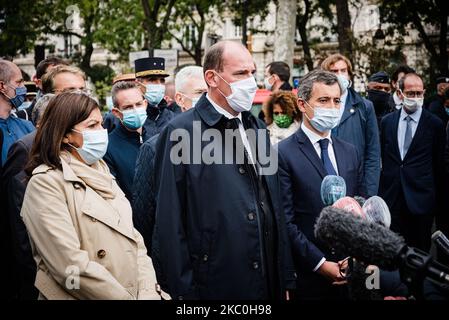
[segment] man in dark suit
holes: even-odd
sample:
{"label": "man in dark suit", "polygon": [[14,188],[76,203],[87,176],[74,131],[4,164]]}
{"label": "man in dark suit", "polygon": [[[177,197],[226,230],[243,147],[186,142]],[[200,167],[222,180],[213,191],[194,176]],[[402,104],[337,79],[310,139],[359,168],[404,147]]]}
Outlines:
{"label": "man in dark suit", "polygon": [[445,142],[445,133],[442,121],[423,108],[424,85],[421,78],[416,73],[409,73],[400,80],[398,94],[402,101],[402,109],[383,117],[381,124],[382,167],[380,195],[386,202],[390,209],[392,217],[391,229],[402,234],[408,244],[426,251],[430,249],[431,230],[434,216],[438,213],[440,205],[444,174],[443,157]]}
{"label": "man in dark suit", "polygon": [[345,179],[348,196],[365,195],[362,189],[363,183],[362,163],[354,146],[332,136],[331,131],[338,123],[340,116],[340,100],[342,89],[335,74],[320,69],[309,73],[302,80],[298,90],[298,105],[304,119],[300,129],[293,135],[279,143],[279,167],[284,210],[295,263],[298,273],[296,296],[300,299],[336,299],[345,297],[346,286],[335,286],[344,284],[338,262],[344,257],[337,257],[316,240],[314,234],[314,224],[324,206],[321,200],[320,191],[323,178],[328,175],[339,175]]}
{"label": "man in dark suit", "polygon": [[265,163],[260,149],[270,150],[269,136],[265,126],[249,112],[257,89],[254,77],[254,62],[248,50],[239,43],[224,41],[211,46],[206,54],[203,68],[208,90],[200,99],[195,107],[175,117],[161,133],[156,146],[156,155],[154,161],[154,177],[156,208],[156,216],[153,240],[153,259],[159,260],[163,274],[157,280],[164,283],[173,299],[244,299],[248,300],[269,299],[284,299],[288,284],[294,283],[294,271],[279,192],[279,182],[275,167],[270,176],[260,169]]}

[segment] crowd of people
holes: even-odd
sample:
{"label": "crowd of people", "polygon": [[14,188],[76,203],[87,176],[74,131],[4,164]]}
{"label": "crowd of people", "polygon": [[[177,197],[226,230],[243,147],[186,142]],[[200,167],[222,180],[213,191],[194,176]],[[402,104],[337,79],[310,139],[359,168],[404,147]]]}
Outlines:
{"label": "crowd of people", "polygon": [[[135,73],[118,75],[114,80],[106,114],[86,86],[86,75],[78,68],[59,58],[49,57],[39,63],[32,83],[25,83],[20,68],[12,62],[0,59],[1,239],[3,254],[2,272],[7,280],[7,299],[70,299],[333,300],[358,299],[343,273],[349,259],[317,240],[314,228],[321,211],[330,203],[322,200],[322,182],[329,176],[340,176],[344,182],[344,196],[366,198],[381,196],[391,212],[391,230],[401,235],[408,245],[430,253],[432,231],[436,228],[449,235],[448,205],[444,197],[448,190],[449,156],[449,74],[437,78],[437,95],[426,100],[423,78],[408,66],[402,65],[390,76],[382,70],[369,76],[366,98],[353,88],[354,72],[351,61],[342,54],[332,54],[300,79],[296,94],[289,83],[290,69],[285,62],[275,61],[265,67],[264,87],[272,92],[259,115],[250,112],[257,89],[254,60],[247,48],[233,41],[222,41],[208,48],[202,66],[186,66],[176,72],[173,83],[166,83],[165,59],[155,57],[135,60]],[[409,298],[413,295],[401,281],[400,272],[381,273],[380,299],[391,297]],[[440,251],[438,258],[446,263],[449,259]]]}

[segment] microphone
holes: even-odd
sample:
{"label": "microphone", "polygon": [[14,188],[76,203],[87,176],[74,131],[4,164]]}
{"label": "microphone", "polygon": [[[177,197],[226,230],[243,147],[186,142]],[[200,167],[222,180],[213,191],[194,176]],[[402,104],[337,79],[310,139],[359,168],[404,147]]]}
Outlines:
{"label": "microphone", "polygon": [[433,260],[431,256],[418,249],[409,247],[405,243],[403,238],[385,227],[378,224],[367,221],[360,217],[348,213],[340,209],[332,207],[325,207],[322,211],[320,216],[317,220],[315,227],[315,235],[318,240],[339,253],[352,256],[358,260],[366,263],[376,265],[383,269],[392,271],[399,268],[403,282],[411,286],[426,277],[436,284],[448,289],[449,285],[449,272],[448,268]]}
{"label": "microphone", "polygon": [[340,176],[333,175],[329,175],[323,178],[321,185],[321,190],[320,192],[322,201],[325,206],[333,205],[337,200],[346,196],[346,184],[344,179]]}
{"label": "microphone", "polygon": [[386,227],[389,228],[391,224],[391,215],[388,206],[382,198],[377,196],[373,196],[365,201],[362,208],[368,221],[372,222],[377,223]]}
{"label": "microphone", "polygon": [[364,217],[365,215],[358,201],[357,202],[354,198],[348,197],[343,197],[335,202],[332,206],[333,207],[340,209],[358,216]]}
{"label": "microphone", "polygon": [[333,207],[325,207],[317,220],[315,227],[315,235],[317,239],[337,252],[343,255],[349,255],[369,264],[375,264],[387,270],[394,270],[397,268],[395,259],[406,243],[403,238],[387,229],[377,224],[371,223],[365,220],[360,216],[349,214],[345,211],[341,209]]}
{"label": "microphone", "polygon": [[432,241],[447,255],[449,255],[449,241],[442,231],[438,230],[432,236]]}

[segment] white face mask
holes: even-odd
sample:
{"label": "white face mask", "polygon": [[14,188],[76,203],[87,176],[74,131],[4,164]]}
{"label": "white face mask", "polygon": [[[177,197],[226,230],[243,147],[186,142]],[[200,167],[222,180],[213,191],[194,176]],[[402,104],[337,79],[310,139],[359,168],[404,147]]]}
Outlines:
{"label": "white face mask", "polygon": [[227,97],[217,88],[219,91],[227,101],[233,110],[237,112],[249,111],[251,109],[253,101],[255,97],[257,89],[257,84],[253,75],[246,79],[234,82],[230,84],[217,73],[215,72],[222,80],[230,86],[232,93]]}
{"label": "white face mask", "polygon": [[304,100],[305,103],[314,111],[314,115],[312,119],[309,118],[306,113],[304,113],[310,123],[317,131],[322,132],[326,132],[331,130],[337,126],[340,120],[340,110],[336,108],[329,108],[317,107],[313,108]]}
{"label": "white face mask", "polygon": [[70,144],[69,145],[77,151],[79,155],[84,161],[86,164],[91,165],[103,158],[106,153],[108,145],[108,133],[106,129],[98,130],[86,130],[81,132],[74,129],[72,130],[83,135],[83,144],[81,148],[77,148]]}
{"label": "white face mask", "polygon": [[264,85],[266,89],[271,91],[273,87],[273,84],[270,84],[269,80],[270,82],[270,79],[274,76],[272,75],[269,77],[264,79]]}
{"label": "white face mask", "polygon": [[401,92],[401,93],[403,96],[403,104],[406,109],[410,112],[413,113],[423,106],[424,98],[408,98]]}
{"label": "white face mask", "polygon": [[338,74],[337,77],[339,81],[341,87],[343,91],[343,93],[346,92],[346,91],[351,85],[352,84],[350,80],[349,81],[345,75]]}

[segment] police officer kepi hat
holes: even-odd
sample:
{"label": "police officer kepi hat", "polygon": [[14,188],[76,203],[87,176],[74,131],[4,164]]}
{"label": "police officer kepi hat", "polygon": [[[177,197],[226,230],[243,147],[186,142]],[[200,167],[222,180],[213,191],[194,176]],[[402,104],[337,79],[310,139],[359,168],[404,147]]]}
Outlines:
{"label": "police officer kepi hat", "polygon": [[154,76],[167,77],[171,76],[165,71],[165,59],[157,57],[150,57],[146,58],[143,58],[135,60],[135,74],[136,78],[141,77]]}

